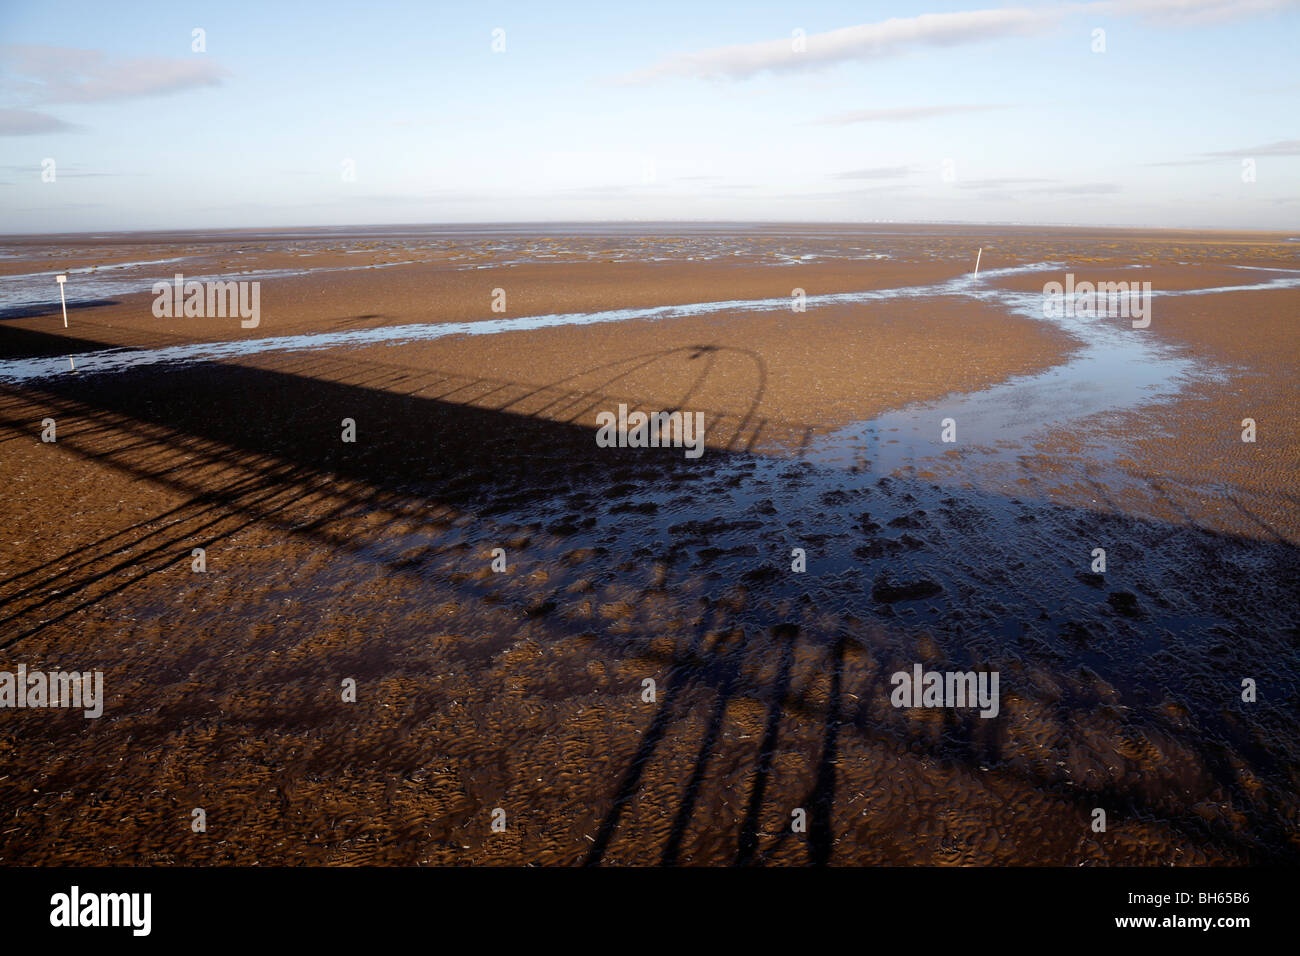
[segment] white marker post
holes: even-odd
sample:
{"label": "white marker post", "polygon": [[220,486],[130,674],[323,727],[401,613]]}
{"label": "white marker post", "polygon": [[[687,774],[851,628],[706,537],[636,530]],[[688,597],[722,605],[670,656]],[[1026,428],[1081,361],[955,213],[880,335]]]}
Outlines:
{"label": "white marker post", "polygon": [[977,261],[975,265],[974,278],[978,278],[978,273],[980,261],[980,257],[982,256],[982,246],[977,253]]}
{"label": "white marker post", "polygon": [[[66,274],[60,274],[55,276],[58,284],[59,284],[64,327],[68,328],[68,322],[66,308],[66,300],[64,292],[64,285],[67,278]],[[70,354],[69,359],[71,370],[75,372],[75,362]]]}
{"label": "white marker post", "polygon": [[64,294],[64,285],[67,278],[66,274],[60,274],[55,277],[60,289],[61,302],[62,306],[64,327],[67,328],[68,324],[66,309],[66,300]]}

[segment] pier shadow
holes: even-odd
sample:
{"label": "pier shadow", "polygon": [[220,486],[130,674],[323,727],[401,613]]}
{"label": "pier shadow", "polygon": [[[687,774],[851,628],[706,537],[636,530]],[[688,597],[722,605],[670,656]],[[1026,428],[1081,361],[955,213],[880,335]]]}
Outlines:
{"label": "pier shadow", "polygon": [[[48,316],[59,316],[63,314],[63,305],[57,302],[36,305],[0,307],[0,321]],[[119,304],[119,300],[107,298],[71,301],[65,305],[69,314],[80,310],[93,309]],[[0,348],[0,356],[8,357],[8,353]]]}
{"label": "pier shadow", "polygon": [[[760,414],[767,369],[757,366],[753,396],[739,408],[715,412],[720,444],[695,463],[668,449],[605,449],[594,443],[594,411],[640,401],[616,391],[628,375],[661,362],[702,364],[677,406],[685,411],[708,378],[712,346],[692,344],[586,370],[595,383],[576,389],[569,378],[542,385],[322,355],[278,357],[273,365],[208,363],[52,378],[0,390],[0,422],[9,440],[36,439],[36,423],[16,410],[39,406],[60,423],[59,449],[178,493],[184,503],[0,578],[0,649],[12,654],[25,641],[185,560],[196,541],[208,547],[260,522],[419,581],[427,571],[419,559],[394,560],[381,546],[390,529],[437,511],[501,526],[542,525],[555,537],[581,536],[568,526],[585,516],[570,501],[580,492],[605,505],[598,527],[627,526],[629,540],[607,560],[611,566],[636,556],[636,539],[668,538],[660,552],[673,580],[715,578],[720,592],[742,580],[767,599],[736,609],[717,601],[660,661],[671,676],[619,779],[589,781],[593,803],[607,805],[583,863],[604,861],[667,738],[683,720],[687,698],[702,692],[712,701],[690,772],[682,780],[658,862],[681,863],[733,700],[761,702],[765,713],[729,863],[760,865],[795,837],[763,833],[763,813],[796,797],[772,792],[774,764],[788,720],[821,727],[809,788],[795,804],[807,809],[806,862],[820,865],[836,860],[835,809],[843,787],[838,760],[848,735],[895,749],[906,729],[874,723],[864,709],[846,706],[845,661],[851,622],[863,618],[894,630],[942,633],[955,663],[971,657],[970,642],[993,625],[966,612],[973,594],[1002,622],[1017,621],[1015,648],[1064,668],[1090,666],[1141,703],[1133,719],[1162,726],[1162,695],[1181,679],[1172,664],[1155,685],[1123,663],[1130,650],[1183,635],[1187,687],[1201,687],[1217,661],[1214,634],[1247,633],[1253,640],[1234,662],[1242,669],[1273,667],[1283,694],[1296,692],[1296,615],[1275,606],[1300,566],[1290,542],[1235,538],[1191,525],[1166,525],[963,491],[959,504],[1024,537],[997,542],[1005,554],[1020,554],[1019,581],[989,575],[986,565],[1000,561],[957,532],[942,540],[932,531],[954,490],[899,477],[864,504],[853,502],[861,477],[797,461],[815,425],[770,420]],[[1171,812],[1134,787],[1075,788],[1006,770],[1024,783],[1078,804],[1081,816],[1100,799],[1163,825],[1187,841],[1209,837],[1254,862],[1296,862],[1300,854],[1282,838],[1288,811],[1256,793],[1233,764],[1248,757],[1253,774],[1284,790],[1294,767],[1258,727],[1221,717],[1222,707],[1208,703],[1196,714],[1205,734],[1184,737],[1209,773],[1239,802],[1249,825],[1239,830]],[[1204,583],[1191,625],[1185,609],[1165,610],[1143,590],[1141,603],[1114,610],[1099,592],[1079,624],[1118,641],[1118,649],[1102,653],[1055,618],[1061,632],[1041,647],[1018,642],[1044,613],[1032,591],[1061,569],[1041,548],[1036,521],[1058,529],[1082,525],[1070,547],[1121,537],[1142,542],[1158,586],[1184,582],[1177,564],[1217,551],[1245,556],[1235,575]],[[821,533],[825,551],[857,565],[827,585],[774,570],[789,552],[745,551],[764,536],[797,540]],[[977,723],[964,721],[914,750],[972,769],[1002,756]],[[749,500],[731,502],[725,494],[757,469],[804,504],[802,512],[757,518]],[[694,501],[695,522],[614,511],[612,488]],[[770,606],[800,606],[818,586],[825,611],[817,628],[768,617]],[[825,703],[801,691],[798,649],[809,650],[831,683]],[[1050,586],[1062,603],[1083,608],[1096,585],[1069,577]],[[521,595],[521,611],[543,618],[567,597],[558,585],[546,595]],[[16,339],[37,354],[66,354],[69,339],[28,332]],[[871,587],[883,574],[925,576],[939,591]],[[470,604],[484,601],[498,585],[438,578]],[[357,513],[379,517],[362,538],[331,530],[333,520]],[[610,652],[627,645],[627,635],[595,620],[587,626]],[[314,489],[329,486],[331,498],[324,512],[302,509]],[[759,456],[753,449],[770,436],[790,450],[783,456]],[[356,422],[356,442],[341,441],[342,420]],[[820,503],[833,492],[852,499],[841,508]]]}
{"label": "pier shadow", "polygon": [[9,325],[0,324],[0,359],[19,359],[55,357],[70,354],[77,355],[98,351],[106,347],[103,343],[74,335],[58,336]]}

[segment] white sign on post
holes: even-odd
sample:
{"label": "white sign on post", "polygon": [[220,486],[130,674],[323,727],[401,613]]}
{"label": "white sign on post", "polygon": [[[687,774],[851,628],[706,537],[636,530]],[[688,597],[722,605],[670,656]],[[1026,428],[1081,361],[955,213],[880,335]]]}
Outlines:
{"label": "white sign on post", "polygon": [[[55,277],[58,284],[59,284],[64,328],[68,328],[68,322],[66,308],[66,300],[64,292],[64,287],[67,278],[67,274],[60,274]],[[75,372],[75,362],[70,354],[69,359],[71,370]]]}

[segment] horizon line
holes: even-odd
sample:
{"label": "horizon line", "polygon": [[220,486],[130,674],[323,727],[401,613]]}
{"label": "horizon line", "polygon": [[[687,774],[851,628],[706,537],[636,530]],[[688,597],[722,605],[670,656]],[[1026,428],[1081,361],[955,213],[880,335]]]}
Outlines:
{"label": "horizon line", "polygon": [[1227,233],[1266,236],[1300,236],[1300,229],[1262,229],[1245,227],[1140,225],[1118,223],[1036,222],[1009,220],[916,220],[750,219],[656,219],[618,218],[614,219],[546,219],[339,223],[329,224],[297,224],[170,228],[146,227],[123,229],[94,229],[74,231],[34,231],[15,233],[0,233],[0,240],[24,239],[38,237],[102,237],[106,236],[228,234],[288,231],[316,231],[422,229],[478,229],[523,230],[540,227],[642,226],[734,226],[757,227],[769,226],[846,227],[887,226],[900,228],[919,227],[1010,228],[1048,230],[1113,230],[1117,231],[1219,234]]}

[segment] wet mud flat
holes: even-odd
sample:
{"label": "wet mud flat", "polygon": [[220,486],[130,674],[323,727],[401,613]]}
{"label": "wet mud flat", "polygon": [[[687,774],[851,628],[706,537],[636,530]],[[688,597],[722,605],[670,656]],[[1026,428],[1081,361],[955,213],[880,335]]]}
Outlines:
{"label": "wet mud flat", "polygon": [[[599,365],[610,345],[568,329],[172,364],[5,384],[0,397],[8,532],[0,588],[0,667],[102,669],[107,695],[103,719],[56,711],[6,711],[0,730],[0,857],[11,863],[602,863],[1241,864],[1297,861],[1299,567],[1287,443],[1265,444],[1252,464],[1205,466],[1237,451],[1210,422],[1237,409],[1218,385],[1248,377],[1269,422],[1295,409],[1295,387],[1282,374],[1296,292],[1220,295],[1235,316],[1253,311],[1268,359],[1213,329],[1217,309],[1180,305],[1178,335],[1164,334],[1170,381],[1079,418],[936,449],[908,433],[940,407],[1001,409],[997,397],[972,406],[920,377],[907,395],[873,394],[871,409],[766,392],[771,443],[753,442],[752,389],[720,386],[719,427],[698,463],[674,449],[598,449],[586,415],[595,399],[654,408],[653,380],[569,381],[567,368],[522,385],[555,384],[540,407],[481,379],[526,380],[513,349],[542,356],[591,347],[575,366]],[[892,707],[890,676],[919,664],[928,669],[998,671],[999,712]],[[1046,337],[1009,376],[1035,380],[1099,342],[1083,332],[1082,352]],[[698,369],[698,327],[671,339],[677,318],[661,325],[675,351],[651,379]],[[756,330],[754,343],[776,378],[804,353],[769,350]],[[38,423],[48,415],[61,422],[57,446],[41,446]],[[355,418],[363,441],[340,443],[341,418]],[[894,378],[925,351],[903,342]],[[207,548],[207,573],[189,570],[194,546]],[[1093,548],[1107,548],[1107,572],[1090,572]],[[208,832],[191,832],[194,807],[206,808]],[[1164,460],[1162,442],[1202,451]],[[1242,677],[1258,682],[1258,701],[1241,700]],[[343,679],[357,680],[357,703],[341,702]],[[804,549],[807,570],[792,572],[792,549]],[[1091,829],[1096,808],[1107,812],[1106,833]],[[972,398],[997,387],[972,381]],[[444,369],[460,353],[460,378]]]}

